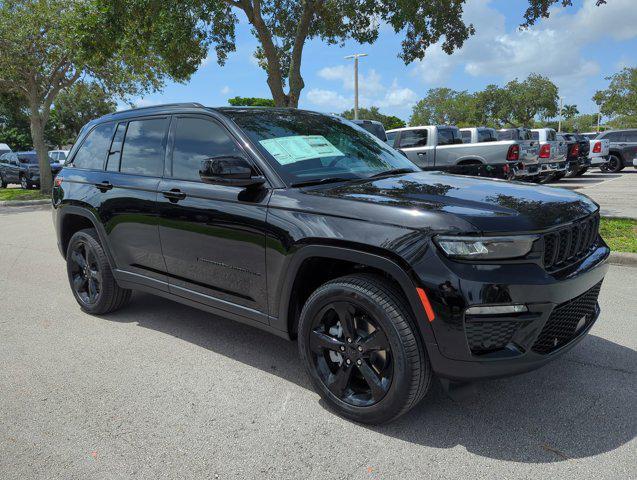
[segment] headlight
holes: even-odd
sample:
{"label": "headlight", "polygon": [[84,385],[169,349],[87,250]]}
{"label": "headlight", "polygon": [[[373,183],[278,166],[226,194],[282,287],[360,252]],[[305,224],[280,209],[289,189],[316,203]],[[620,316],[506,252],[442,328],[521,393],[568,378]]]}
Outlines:
{"label": "headlight", "polygon": [[522,257],[531,251],[533,244],[539,237],[535,235],[530,235],[526,236],[492,237],[467,237],[445,236],[437,236],[434,240],[447,256],[455,258],[484,260],[499,259],[510,259]]}

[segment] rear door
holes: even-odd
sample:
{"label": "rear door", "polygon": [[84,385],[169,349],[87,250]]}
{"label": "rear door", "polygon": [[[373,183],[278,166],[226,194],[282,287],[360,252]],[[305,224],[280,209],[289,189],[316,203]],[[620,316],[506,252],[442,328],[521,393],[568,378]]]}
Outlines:
{"label": "rear door", "polygon": [[428,145],[428,130],[425,128],[418,128],[416,129],[402,130],[398,138],[398,143],[397,147],[405,153],[409,159],[419,167],[424,169],[429,168],[434,166],[434,147]]}
{"label": "rear door", "polygon": [[[105,155],[95,162],[94,168],[100,168],[99,174],[93,174],[91,192],[97,199],[98,214],[104,225],[119,273],[128,280],[164,290],[168,289],[164,262],[159,239],[157,189],[160,179],[163,174],[169,121],[169,116],[135,118],[110,125]],[[97,138],[100,148],[104,140]],[[75,161],[82,151],[81,147]],[[91,138],[92,131],[86,139]]]}
{"label": "rear door", "polygon": [[169,275],[170,292],[233,313],[249,317],[267,323],[267,309],[265,255],[266,217],[270,191],[266,187],[251,189],[233,186],[211,184],[202,182],[199,173],[202,161],[208,158],[220,156],[240,156],[250,161],[250,157],[231,133],[212,116],[190,114],[174,116],[171,131],[170,153],[171,161],[160,184],[158,199],[161,220],[159,229],[163,254]]}

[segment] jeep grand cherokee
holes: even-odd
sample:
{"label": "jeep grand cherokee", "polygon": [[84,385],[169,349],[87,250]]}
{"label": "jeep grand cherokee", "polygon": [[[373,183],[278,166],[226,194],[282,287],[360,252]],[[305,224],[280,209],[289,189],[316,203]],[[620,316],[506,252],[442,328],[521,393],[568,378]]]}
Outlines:
{"label": "jeep grand cherokee", "polygon": [[72,292],[82,309],[96,315],[115,311],[129,301],[132,290],[142,290],[240,321],[298,342],[300,357],[318,393],[340,414],[360,422],[387,422],[408,411],[425,396],[434,374],[448,383],[511,375],[539,367],[573,347],[587,333],[599,315],[597,298],[607,267],[608,248],[598,234],[599,207],[584,195],[560,189],[421,171],[398,152],[347,120],[308,111],[258,108],[205,108],[197,104],[180,104],[118,112],[93,121],[83,129],[53,187],[53,217]]}

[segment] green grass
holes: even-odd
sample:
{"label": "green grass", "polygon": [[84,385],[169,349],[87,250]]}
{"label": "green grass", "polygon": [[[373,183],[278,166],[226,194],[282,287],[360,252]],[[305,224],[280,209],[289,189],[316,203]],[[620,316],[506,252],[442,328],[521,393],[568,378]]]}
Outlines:
{"label": "green grass", "polygon": [[610,218],[604,217],[601,219],[600,232],[602,237],[613,251],[619,251],[624,252],[637,253],[637,220],[621,218]]}
{"label": "green grass", "polygon": [[30,200],[49,199],[50,197],[41,195],[39,190],[26,190],[14,188],[7,188],[5,189],[0,189],[0,201],[9,201]]}

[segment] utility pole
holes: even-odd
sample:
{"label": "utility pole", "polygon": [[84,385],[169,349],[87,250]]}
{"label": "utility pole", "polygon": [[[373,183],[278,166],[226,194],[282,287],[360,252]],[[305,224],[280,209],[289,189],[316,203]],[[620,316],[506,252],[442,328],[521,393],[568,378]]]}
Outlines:
{"label": "utility pole", "polygon": [[601,110],[597,115],[597,131],[598,133],[600,132],[601,114]]}
{"label": "utility pole", "polygon": [[358,66],[359,58],[363,57],[368,55],[360,52],[359,54],[355,54],[346,56],[345,59],[349,59],[354,58],[354,88],[355,92],[354,107],[354,119],[358,120],[359,101],[358,72]]}
{"label": "utility pole", "polygon": [[559,99],[559,117],[558,128],[558,132],[561,132],[562,116],[563,103],[563,99],[561,96]]}

